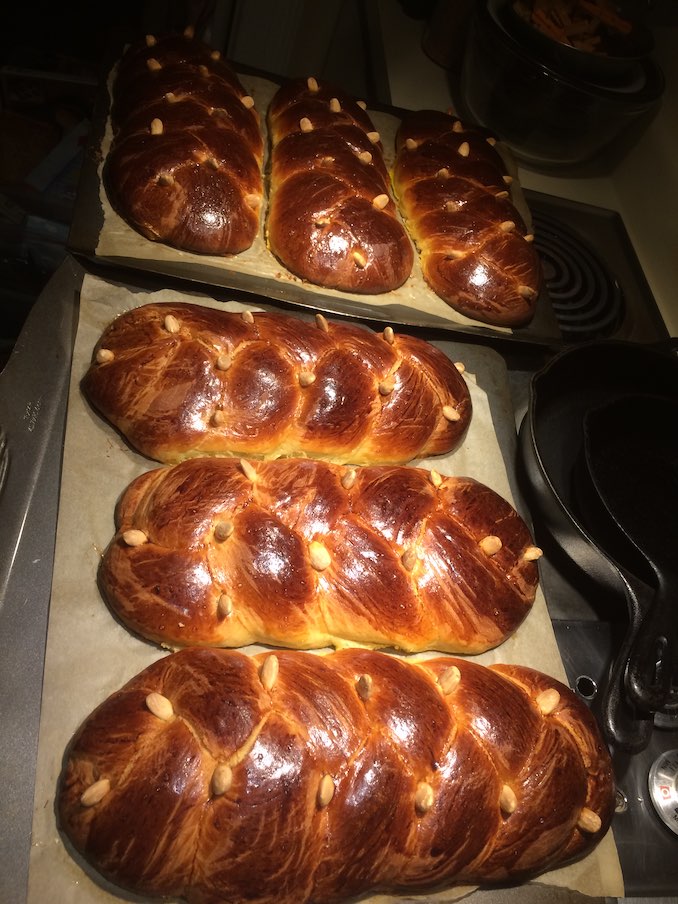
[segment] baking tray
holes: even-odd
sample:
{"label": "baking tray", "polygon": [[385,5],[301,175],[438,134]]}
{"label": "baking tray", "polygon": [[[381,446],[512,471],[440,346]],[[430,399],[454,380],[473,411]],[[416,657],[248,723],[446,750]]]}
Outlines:
{"label": "baking tray", "polygon": [[[328,313],[361,317],[401,325],[439,329],[487,339],[507,339],[543,346],[562,345],[562,335],[546,289],[540,293],[534,318],[528,326],[517,329],[485,325],[458,314],[426,285],[416,258],[411,277],[398,289],[372,297],[318,287],[299,279],[285,269],[267,249],[264,234],[265,202],[262,206],[262,217],[258,234],[251,249],[235,256],[221,257],[193,254],[150,241],[132,229],[110,206],[102,180],[102,167],[112,136],[110,121],[110,89],[115,73],[115,64],[97,95],[87,149],[84,158],[68,243],[69,250],[75,255],[132,271],[139,270],[205,287],[222,287]],[[281,80],[279,76],[241,67],[238,74],[259,111],[266,145],[266,108]],[[404,109],[379,103],[368,103],[368,111],[382,137],[387,166],[392,167],[395,132]],[[529,207],[517,178],[517,170],[507,149],[498,144],[514,177],[512,190],[514,202],[529,224]]]}
{"label": "baking tray", "polygon": [[[7,721],[29,719],[31,748],[11,759],[5,787],[22,782],[22,815],[32,814],[32,841],[28,860],[28,833],[9,834],[4,860],[17,865],[11,876],[2,876],[11,887],[0,899],[36,904],[50,898],[65,903],[130,900],[98,879],[64,844],[55,823],[54,797],[65,746],[80,721],[100,700],[151,661],[167,653],[130,635],[108,612],[96,588],[96,570],[101,553],[113,530],[113,503],[131,476],[156,465],[131,450],[120,436],[90,409],[80,394],[80,379],[100,329],[122,309],[149,301],[155,292],[172,301],[161,280],[150,289],[126,282],[105,280],[69,258],[55,278],[55,286],[36,307],[31,330],[38,324],[40,340],[26,359],[35,382],[25,387],[29,399],[36,384],[50,417],[45,424],[50,453],[34,463],[52,482],[24,506],[29,524],[38,520],[45,546],[38,551],[26,535],[18,546],[22,558],[41,571],[41,582],[10,565],[13,595],[28,620],[36,620],[29,637],[20,637],[25,625],[19,616],[3,625],[3,648],[31,643],[30,669],[14,661],[14,681],[30,679],[16,705],[30,704],[25,712],[12,707]],[[433,464],[444,473],[467,473],[485,482],[522,508],[515,495],[513,475],[517,438],[505,363],[494,349],[453,341],[432,339],[457,360],[466,361],[474,404],[474,419],[462,449],[465,453],[417,463],[427,467]],[[569,889],[584,886],[593,896],[614,893],[621,881],[611,832],[586,861],[549,874],[533,886],[475,893],[474,900],[499,903],[506,901],[578,901],[578,895]],[[521,661],[564,679],[565,675],[541,590],[531,614],[513,638],[477,661]],[[24,438],[11,423],[8,432],[14,461],[22,459]],[[457,894],[415,896],[408,901],[451,902]],[[28,427],[39,425],[34,406],[25,407]],[[16,382],[11,386],[19,401],[24,397],[24,387]],[[222,299],[200,298],[198,302],[220,307]],[[45,372],[55,386],[55,396],[47,394]],[[41,720],[36,764],[37,717]],[[57,522],[55,502],[60,491]],[[611,876],[600,868],[612,866]]]}

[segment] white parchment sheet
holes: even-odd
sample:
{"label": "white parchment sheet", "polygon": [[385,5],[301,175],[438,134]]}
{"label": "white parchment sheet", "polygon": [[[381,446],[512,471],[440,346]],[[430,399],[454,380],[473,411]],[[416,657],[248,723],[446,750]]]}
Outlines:
{"label": "white parchment sheet", "polygon": [[[56,827],[54,800],[64,753],[73,733],[94,707],[138,672],[168,652],[134,637],[113,618],[97,591],[96,574],[102,552],[114,534],[114,503],[133,477],[158,465],[131,450],[82,397],[79,385],[101,332],[116,315],[134,306],[155,301],[187,300],[239,311],[244,307],[234,302],[222,304],[205,297],[172,291],[142,292],[86,274],[83,283],[69,397],[53,583],[46,652],[28,899],[31,904],[57,901],[61,904],[84,904],[120,900],[138,900],[106,884],[71,851]],[[491,349],[443,341],[437,344],[455,361],[463,361],[475,411],[465,442],[455,454],[429,461],[441,473],[474,476],[513,502],[508,473],[516,443],[514,419],[503,360]],[[497,649],[476,658],[480,662],[520,662],[567,681],[541,590],[532,611],[513,637]],[[585,861],[544,876],[539,883],[566,887],[599,897],[623,895],[621,872],[611,832]],[[446,902],[459,898],[459,889],[434,895],[408,897],[407,901]],[[475,897],[501,902],[501,892],[476,892]]]}

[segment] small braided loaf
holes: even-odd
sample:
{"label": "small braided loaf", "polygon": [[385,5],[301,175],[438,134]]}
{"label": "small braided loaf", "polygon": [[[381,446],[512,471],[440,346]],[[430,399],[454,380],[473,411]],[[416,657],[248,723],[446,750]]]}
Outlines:
{"label": "small braided loaf", "polygon": [[142,45],[133,45],[121,59],[113,87],[112,119],[114,139],[104,166],[104,180],[111,203],[120,215],[147,238],[193,252],[219,255],[239,253],[251,246],[258,231],[263,192],[263,142],[258,115],[234,72],[218,53],[193,38],[190,29],[182,36],[148,37]]}
{"label": "small braided loaf", "polygon": [[395,190],[407,227],[418,248],[423,275],[432,290],[452,307],[469,318],[493,325],[515,327],[525,325],[533,318],[541,284],[541,264],[524,221],[511,199],[507,187],[511,179],[489,133],[465,125],[458,119],[442,112],[422,110],[408,115],[401,123],[396,137]]}
{"label": "small braided loaf", "polygon": [[300,649],[353,644],[396,647],[409,652],[433,649],[449,652],[477,653],[501,643],[527,616],[536,595],[539,554],[523,521],[510,504],[489,488],[469,478],[441,477],[438,472],[399,466],[353,469],[310,460],[290,459],[257,463],[220,458],[198,458],[144,473],[128,486],[115,511],[118,531],[101,561],[100,586],[112,609],[134,632],[171,647],[199,644],[235,647],[257,642]]}
{"label": "small braided loaf", "polygon": [[311,78],[291,80],[279,89],[269,106],[267,119],[271,145],[270,197],[267,219],[267,239],[270,250],[292,273],[314,284],[355,293],[377,294],[397,288],[410,276],[415,252],[392,201],[390,178],[383,159],[380,136],[365,110],[339,87]]}
{"label": "small braided loaf", "polygon": [[195,304],[146,304],[118,316],[104,332],[82,385],[87,398],[142,454],[166,463],[201,454],[239,455],[269,458],[298,455],[357,463],[400,462],[451,451],[462,441],[473,411],[468,387],[457,366],[431,343],[386,329],[381,335],[357,325],[329,322],[319,314],[315,323],[279,313],[232,313]]}
{"label": "small braided loaf", "polygon": [[610,759],[591,712],[567,687],[538,671],[515,665],[484,666],[447,657],[414,663],[380,652],[349,649],[325,655],[288,651],[250,656],[237,651],[196,648],[171,654],[152,664],[94,711],[79,730],[67,754],[58,797],[59,825],[78,851],[107,879],[140,895],[180,896],[196,904],[298,904],[340,902],[371,891],[403,892],[450,886],[522,881],[589,853],[606,833],[613,812],[614,790]]}

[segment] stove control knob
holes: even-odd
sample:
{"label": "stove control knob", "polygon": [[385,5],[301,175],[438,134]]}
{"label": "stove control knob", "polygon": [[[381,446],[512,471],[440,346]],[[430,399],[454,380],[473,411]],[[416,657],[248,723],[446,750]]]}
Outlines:
{"label": "stove control knob", "polygon": [[674,833],[678,836],[678,749],[673,749],[660,755],[651,766],[648,779],[649,793],[655,809],[663,823]]}

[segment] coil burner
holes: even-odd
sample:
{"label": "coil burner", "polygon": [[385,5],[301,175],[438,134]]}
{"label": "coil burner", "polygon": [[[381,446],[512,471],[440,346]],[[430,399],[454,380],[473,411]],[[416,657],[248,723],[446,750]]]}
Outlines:
{"label": "coil burner", "polygon": [[570,342],[610,338],[619,328],[625,316],[625,297],[619,282],[611,275],[594,250],[584,239],[559,220],[539,210],[533,214],[533,221],[535,237],[534,242],[541,258],[546,285],[557,321],[566,342]]}

